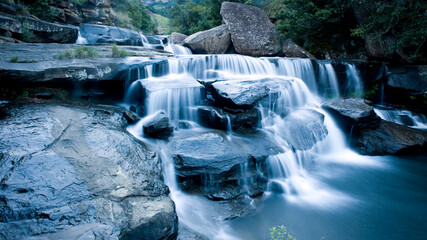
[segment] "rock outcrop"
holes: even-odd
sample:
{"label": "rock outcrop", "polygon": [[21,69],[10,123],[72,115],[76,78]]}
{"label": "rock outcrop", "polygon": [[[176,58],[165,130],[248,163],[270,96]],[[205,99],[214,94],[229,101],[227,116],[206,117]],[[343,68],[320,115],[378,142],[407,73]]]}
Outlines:
{"label": "rock outcrop", "polygon": [[204,31],[198,32],[193,34],[189,36],[183,41],[183,45],[191,49],[193,53],[200,54],[223,54],[229,49],[231,42],[230,38],[230,34],[226,25],[220,25],[220,26]]}
{"label": "rock outcrop", "polygon": [[0,15],[0,29],[10,32],[15,37],[26,42],[43,43],[75,43],[78,37],[78,28],[74,26],[52,23],[29,17],[20,16],[20,18],[15,17],[10,15],[6,16]]}
{"label": "rock outcrop", "polygon": [[223,2],[221,8],[220,12],[229,30],[231,36],[231,40],[236,51],[240,54],[259,57],[260,56],[270,56],[278,54],[281,49],[277,33],[273,25],[264,11],[256,7],[234,2]]}
{"label": "rock outcrop", "polygon": [[257,127],[260,119],[261,118],[259,110],[255,108],[247,110],[239,110],[231,111],[231,109],[225,110],[220,108],[206,107],[198,107],[198,115],[200,123],[204,126],[220,130],[228,130],[229,126],[233,130],[253,129]]}
{"label": "rock outcrop", "polygon": [[188,37],[187,35],[180,33],[176,32],[172,32],[169,38],[170,38],[170,43],[175,44],[182,45],[184,40]]}
{"label": "rock outcrop", "polygon": [[164,111],[160,111],[151,116],[150,116],[145,119],[144,118],[143,130],[142,128],[144,135],[145,135],[152,138],[162,139],[166,139],[172,134],[173,130],[173,126],[170,124],[169,119],[166,115]]}
{"label": "rock outcrop", "polygon": [[[226,137],[223,132],[213,131],[208,131],[195,136],[177,135],[172,138],[169,144],[174,162],[178,181],[184,190],[198,191],[207,196],[214,199],[231,199],[237,197],[244,192],[254,196],[262,194],[266,186],[266,169],[265,160],[270,155],[277,154],[285,150],[278,146],[270,140],[269,136],[259,132],[248,133],[239,137]],[[244,182],[248,182],[247,186],[240,185]]]}
{"label": "rock outcrop", "polygon": [[177,217],[174,204],[168,196],[169,190],[162,180],[161,163],[157,154],[151,149],[138,142],[123,129],[125,125],[119,110],[112,108],[75,108],[49,105],[27,105],[12,109],[11,116],[0,121],[0,162],[0,231],[5,239],[29,238],[54,239],[64,238],[69,239],[133,239],[137,236],[143,239],[162,239],[173,238],[177,233]]}
{"label": "rock outcrop", "polygon": [[378,127],[381,120],[374,111],[372,106],[366,104],[364,99],[354,98],[336,98],[323,103],[322,107],[331,113],[347,131],[351,131],[351,128],[374,128]]}
{"label": "rock outcrop", "polygon": [[393,67],[389,68],[390,74],[387,82],[387,86],[408,92],[414,94],[422,94],[427,93],[427,66],[402,66],[400,67]]}
{"label": "rock outcrop", "polygon": [[362,154],[371,155],[402,154],[415,154],[419,152],[426,152],[427,140],[427,132],[394,123],[382,120],[377,128],[366,128],[360,129],[354,133],[351,140],[351,144],[356,150]]}
{"label": "rock outcrop", "polygon": [[323,104],[323,108],[330,112],[346,130],[352,147],[362,154],[373,155],[398,154],[403,153],[415,153],[423,150],[423,146],[427,143],[427,133],[422,131],[380,119],[373,110],[372,106],[365,103],[363,99],[341,99],[333,99]]}
{"label": "rock outcrop", "polygon": [[286,57],[295,58],[309,58],[314,59],[315,57],[307,51],[300,46],[298,45],[290,39],[288,39],[284,41],[283,46],[283,53]]}
{"label": "rock outcrop", "polygon": [[141,37],[139,33],[130,29],[123,28],[111,26],[98,25],[94,24],[80,24],[80,30],[81,36],[87,40],[89,44],[109,44],[116,43],[119,45],[132,45],[143,46]]}

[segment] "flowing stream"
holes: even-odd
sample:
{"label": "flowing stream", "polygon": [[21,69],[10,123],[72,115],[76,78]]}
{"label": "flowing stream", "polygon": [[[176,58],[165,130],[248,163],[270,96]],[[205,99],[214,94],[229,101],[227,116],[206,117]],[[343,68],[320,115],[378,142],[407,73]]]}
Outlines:
{"label": "flowing stream", "polygon": [[[143,106],[146,110],[146,117],[128,129],[134,136],[156,148],[161,155],[165,182],[171,190],[171,197],[176,204],[180,227],[212,239],[268,239],[269,228],[278,225],[286,225],[291,233],[299,239],[400,239],[408,235],[410,239],[422,239],[427,235],[426,206],[423,202],[427,197],[427,189],[423,184],[427,179],[422,173],[427,170],[427,165],[417,162],[409,163],[397,157],[370,157],[358,155],[347,146],[344,135],[327,113],[319,107],[326,96],[339,96],[341,92],[334,69],[330,62],[305,59],[267,58],[255,58],[237,55],[192,55],[184,49],[169,44],[170,51],[183,55],[161,61],[149,66],[136,66],[137,74],[129,74],[126,102]],[[197,113],[197,108],[206,105],[206,90],[201,83],[230,80],[267,79],[276,86],[266,99],[260,101],[258,108],[262,117],[258,130],[263,132],[283,149],[282,153],[269,156],[266,161],[269,174],[269,179],[265,193],[259,198],[244,197],[252,208],[251,214],[235,218],[227,217],[221,210],[225,206],[194,193],[187,193],[179,188],[170,148],[164,141],[144,138],[141,127],[157,111],[164,111],[175,127],[184,122],[190,127],[174,131],[174,135],[193,136],[206,133],[211,130],[201,126]],[[347,88],[355,92],[364,90],[356,66],[347,63]],[[240,136],[231,129],[230,119],[227,115],[227,131],[223,131],[230,141]],[[305,122],[305,120],[323,116],[321,121]],[[242,165],[242,173],[248,168]],[[297,149],[292,146],[302,146]]]}

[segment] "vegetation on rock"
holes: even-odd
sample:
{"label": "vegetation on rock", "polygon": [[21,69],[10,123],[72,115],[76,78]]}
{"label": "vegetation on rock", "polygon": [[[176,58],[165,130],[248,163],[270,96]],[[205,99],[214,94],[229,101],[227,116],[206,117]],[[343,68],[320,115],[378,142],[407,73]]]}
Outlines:
{"label": "vegetation on rock", "polygon": [[120,50],[117,45],[118,44],[113,44],[112,47],[112,57],[115,58],[121,58],[126,57],[130,55],[129,52],[128,52],[124,50]]}
{"label": "vegetation on rock", "polygon": [[95,49],[91,47],[83,46],[78,46],[74,51],[74,52],[71,50],[67,50],[59,55],[57,58],[61,60],[66,59],[72,59],[76,58],[80,59],[91,58],[97,58],[99,55],[98,51]]}

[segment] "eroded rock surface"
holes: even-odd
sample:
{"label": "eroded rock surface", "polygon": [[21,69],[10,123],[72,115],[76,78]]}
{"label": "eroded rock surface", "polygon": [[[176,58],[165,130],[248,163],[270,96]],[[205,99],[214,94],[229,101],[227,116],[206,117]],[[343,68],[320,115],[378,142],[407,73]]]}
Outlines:
{"label": "eroded rock surface", "polygon": [[44,239],[60,238],[75,239],[85,236],[95,239],[132,239],[136,236],[145,239],[161,239],[175,236],[177,232],[177,219],[174,204],[168,196],[169,191],[162,179],[160,159],[154,151],[138,142],[122,129],[125,124],[120,112],[113,108],[75,108],[59,106],[42,106],[28,105],[11,110],[11,116],[0,121],[0,212],[0,231],[6,239],[16,239],[34,236]]}

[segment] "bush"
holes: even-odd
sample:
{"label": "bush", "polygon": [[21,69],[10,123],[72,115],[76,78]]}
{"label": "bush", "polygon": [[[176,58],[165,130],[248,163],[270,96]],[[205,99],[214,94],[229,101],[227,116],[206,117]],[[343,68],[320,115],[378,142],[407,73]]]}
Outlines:
{"label": "bush", "polygon": [[18,62],[19,58],[19,57],[16,56],[11,58],[10,57],[9,62],[13,62],[14,63]]}
{"label": "bush", "polygon": [[121,58],[130,56],[130,55],[127,51],[123,50],[120,50],[116,44],[113,44],[112,47],[112,57],[115,58]]}
{"label": "bush", "polygon": [[71,50],[67,50],[59,55],[58,56],[57,58],[61,60],[66,59],[72,59],[76,58],[80,59],[91,58],[97,58],[99,55],[98,51],[95,49],[91,47],[82,46],[78,46],[75,50],[74,52]]}
{"label": "bush", "polygon": [[26,42],[30,42],[33,41],[34,37],[34,33],[30,30],[30,26],[26,21],[22,26],[22,40]]}
{"label": "bush", "polygon": [[287,232],[287,227],[283,225],[278,225],[280,226],[277,226],[270,228],[270,239],[273,240],[296,240],[296,238]]}

